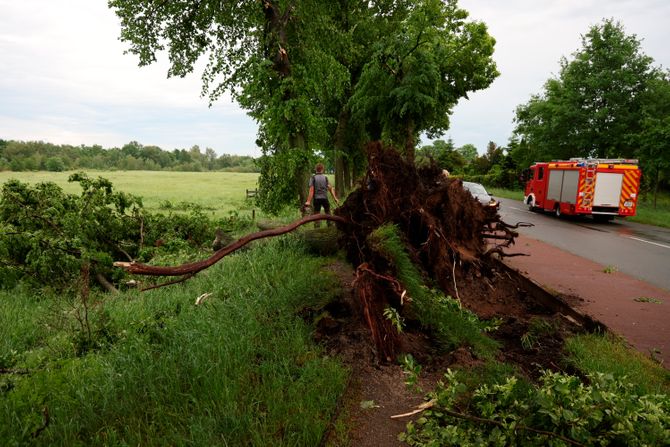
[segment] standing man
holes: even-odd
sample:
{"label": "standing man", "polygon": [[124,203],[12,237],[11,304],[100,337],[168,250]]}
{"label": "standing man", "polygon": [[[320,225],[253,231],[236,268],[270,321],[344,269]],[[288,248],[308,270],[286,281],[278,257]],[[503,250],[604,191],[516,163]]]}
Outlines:
{"label": "standing man", "polygon": [[325,214],[330,214],[330,206],[328,198],[328,190],[330,192],[339,207],[339,201],[333,187],[329,184],[328,179],[324,173],[324,166],[321,162],[315,166],[316,174],[310,177],[308,198],[305,204],[306,206],[310,206],[313,197],[314,199],[314,205],[313,214],[319,214],[323,205]]}

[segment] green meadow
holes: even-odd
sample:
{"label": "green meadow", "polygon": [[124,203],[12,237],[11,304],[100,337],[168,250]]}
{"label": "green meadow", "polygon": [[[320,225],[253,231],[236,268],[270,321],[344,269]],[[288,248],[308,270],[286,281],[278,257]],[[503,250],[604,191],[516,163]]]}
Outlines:
{"label": "green meadow", "polygon": [[[114,184],[115,189],[142,197],[144,206],[150,211],[163,211],[169,208],[179,210],[186,203],[197,204],[216,217],[227,216],[230,212],[249,213],[255,208],[254,201],[246,198],[246,189],[256,189],[258,174],[252,173],[148,171],[84,171],[91,177],[104,177]],[[1,171],[0,176],[0,185],[10,179],[15,179],[32,184],[40,182],[52,182],[60,186],[65,192],[78,193],[80,189],[78,184],[68,182],[68,177],[75,171],[65,172],[49,172],[45,171],[19,172]]]}

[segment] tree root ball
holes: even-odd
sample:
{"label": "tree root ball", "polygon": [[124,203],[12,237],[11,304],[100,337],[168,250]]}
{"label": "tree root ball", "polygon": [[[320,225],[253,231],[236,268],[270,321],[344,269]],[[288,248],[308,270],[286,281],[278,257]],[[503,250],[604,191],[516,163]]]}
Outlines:
{"label": "tree root ball", "polygon": [[[517,234],[501,221],[496,208],[483,206],[463,187],[460,179],[446,176],[435,164],[418,168],[393,148],[374,141],[367,146],[368,166],[365,176],[336,213],[349,222],[343,230],[341,244],[345,247],[349,261],[355,266],[367,263],[367,268],[382,277],[398,276],[397,266],[370,241],[370,234],[384,224],[394,224],[401,232],[406,251],[413,263],[428,280],[434,281],[445,294],[458,296],[455,279],[486,269],[486,262],[491,253],[512,244]],[[369,276],[365,281],[359,281],[359,287],[366,289],[355,292],[358,296],[365,297],[365,306],[368,310],[381,309],[398,302],[398,298],[368,293],[372,290],[384,290],[383,283],[376,286],[369,283],[375,279]],[[370,328],[376,339],[394,343],[398,339],[385,332],[390,326],[379,324],[380,318],[366,316],[368,323],[376,326]],[[378,347],[381,355],[396,352],[393,346]],[[490,241],[494,241],[499,245],[491,247]],[[382,301],[375,304],[370,299]]]}

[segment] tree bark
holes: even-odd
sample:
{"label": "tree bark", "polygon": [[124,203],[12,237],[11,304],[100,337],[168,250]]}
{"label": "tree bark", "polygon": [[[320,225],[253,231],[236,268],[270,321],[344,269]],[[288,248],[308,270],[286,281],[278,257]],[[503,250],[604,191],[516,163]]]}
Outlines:
{"label": "tree bark", "polygon": [[343,160],[344,170],[344,181],[347,189],[350,191],[354,188],[355,177],[354,160],[350,157]]}
{"label": "tree bark", "polygon": [[297,191],[301,205],[305,203],[308,195],[308,186],[310,174],[310,168],[308,165],[308,154],[306,138],[304,132],[300,132],[290,136],[290,151],[296,151],[302,155],[301,160],[296,166],[293,176],[295,183],[295,191]]}
{"label": "tree bark", "polygon": [[118,289],[101,274],[102,273],[97,272],[96,274],[95,272],[95,277],[98,282],[103,288],[109,292],[114,294],[118,294],[119,293]]}
{"label": "tree bark", "polygon": [[334,136],[335,162],[335,189],[338,197],[344,197],[345,193],[351,186],[345,181],[346,159],[346,130],[349,120],[349,113],[345,106],[341,111],[338,118],[338,124]]}
{"label": "tree bark", "polygon": [[658,189],[660,181],[660,166],[657,164],[655,173],[654,188],[653,207],[655,211],[657,209],[657,205]]}
{"label": "tree bark", "polygon": [[415,157],[415,125],[413,119],[408,119],[406,123],[405,130],[405,156],[406,160],[413,164]]}
{"label": "tree bark", "polygon": [[[289,44],[287,32],[287,28],[292,16],[293,6],[287,5],[283,12],[280,8],[279,2],[272,0],[262,0],[262,5],[265,18],[267,41],[265,50],[266,56],[273,64],[273,69],[280,77],[285,79],[292,76],[292,66],[289,51]],[[309,169],[305,156],[305,161],[297,165],[296,170],[292,173],[295,184],[294,188],[298,195],[301,204],[307,200]],[[296,150],[303,154],[307,154],[307,140],[303,130],[288,135],[289,150]],[[304,123],[296,123],[294,117],[287,117],[286,122],[288,129],[299,129],[304,128]],[[292,87],[285,92],[284,100],[289,100],[298,96]]]}

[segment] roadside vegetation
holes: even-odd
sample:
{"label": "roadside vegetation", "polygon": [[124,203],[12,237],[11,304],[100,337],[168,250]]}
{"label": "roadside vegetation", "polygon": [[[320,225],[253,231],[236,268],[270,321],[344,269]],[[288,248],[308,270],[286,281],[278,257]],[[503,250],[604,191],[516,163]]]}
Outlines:
{"label": "roadside vegetation", "polygon": [[[337,277],[324,268],[334,262],[345,262],[340,255],[325,257],[310,255],[300,234],[257,242],[182,284],[142,293],[117,278],[120,294],[111,294],[96,286],[88,288],[76,274],[68,286],[57,292],[52,283],[40,286],[21,280],[12,287],[5,280],[0,295],[0,421],[0,437],[7,445],[138,444],[318,445],[333,425],[341,430],[349,422],[334,419],[353,372],[313,338],[327,305],[349,293]],[[481,320],[450,297],[439,294],[417,274],[391,226],[380,230],[374,237],[398,267],[398,277],[415,298],[416,319],[435,336],[442,353],[465,347],[484,361],[445,372],[444,384],[427,391],[433,406],[409,426],[404,438],[411,445],[427,445],[475,436],[502,443],[525,436],[542,446],[547,437],[517,428],[521,425],[585,441],[591,436],[631,441],[612,432],[618,423],[626,427],[626,436],[636,432],[662,444],[667,441],[669,371],[631,352],[625,345],[607,336],[587,335],[569,339],[561,367],[578,375],[547,373],[538,381],[511,364],[496,360],[500,343],[490,338],[499,322]],[[208,246],[171,243],[153,254],[152,264],[170,264],[207,255]],[[597,431],[584,417],[603,405],[593,400],[608,394],[610,403],[632,402],[603,418]],[[408,387],[421,375],[422,364],[406,357],[397,359],[406,369]],[[151,193],[157,202],[174,199],[158,186]],[[528,411],[542,404],[547,416],[540,421]],[[387,314],[401,332],[409,330],[395,314]],[[498,422],[472,424],[474,417]],[[544,334],[543,327],[531,332],[539,338]],[[250,230],[239,225],[236,235]],[[201,223],[210,221],[207,216],[197,216]],[[515,395],[520,406],[510,405]],[[558,446],[561,438],[551,437]],[[642,401],[644,409],[633,406]]]}
{"label": "roadside vegetation", "polygon": [[670,394],[670,371],[655,364],[655,357],[653,352],[645,354],[630,350],[625,341],[611,334],[585,334],[570,339],[566,344],[569,362],[588,374],[594,374],[600,372],[610,374],[617,379],[634,378],[632,382],[634,389],[640,393],[655,393]]}
{"label": "roadside vegetation", "polygon": [[[130,445],[318,445],[346,383],[347,371],[335,359],[324,356],[320,347],[311,340],[312,327],[297,315],[302,308],[320,305],[342,291],[334,278],[319,272],[325,260],[306,255],[296,238],[287,236],[231,257],[186,284],[145,293],[129,291],[115,297],[92,291],[85,305],[80,296],[68,299],[44,292],[8,290],[0,293],[0,369],[0,437],[5,445],[72,445],[77,444]],[[195,304],[197,297],[211,293],[199,306]],[[82,339],[87,339],[88,349],[82,350]]]}
{"label": "roadside vegetation", "polygon": [[630,220],[637,222],[669,228],[670,228],[670,192],[658,193],[655,205],[654,202],[654,198],[647,194],[643,194],[638,204],[636,216],[631,217]]}

